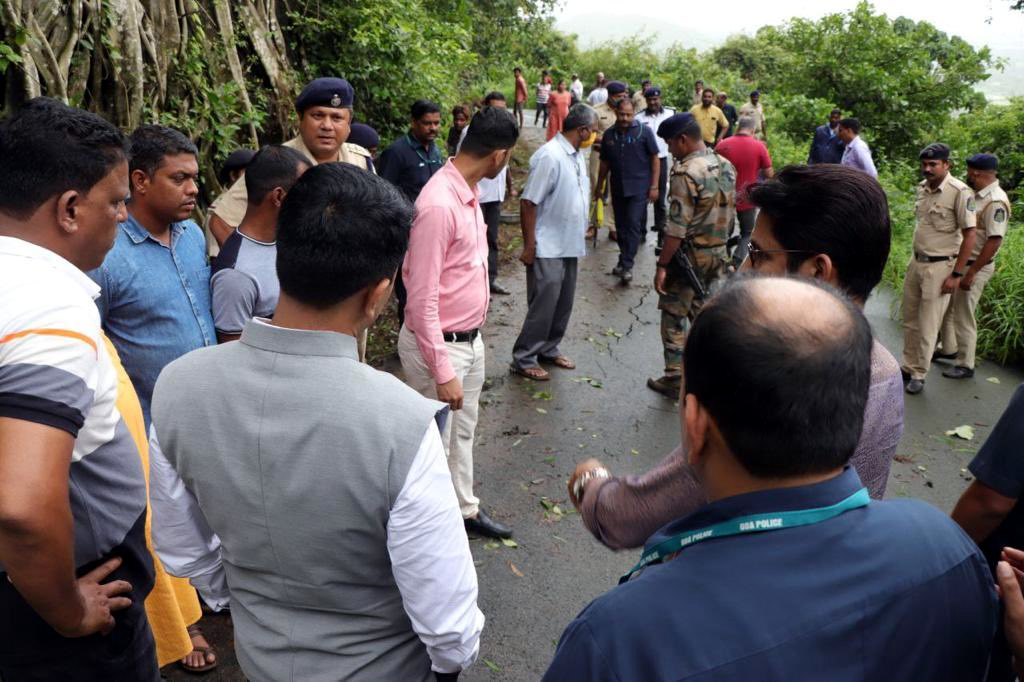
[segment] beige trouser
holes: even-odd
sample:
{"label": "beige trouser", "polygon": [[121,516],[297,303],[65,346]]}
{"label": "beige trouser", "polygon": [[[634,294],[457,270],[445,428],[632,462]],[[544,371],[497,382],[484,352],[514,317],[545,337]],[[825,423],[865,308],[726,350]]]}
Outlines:
{"label": "beige trouser", "polygon": [[951,296],[941,292],[942,282],[952,273],[956,261],[952,260],[929,263],[922,263],[912,259],[906,271],[902,304],[904,344],[901,368],[913,378],[923,380],[926,376],[937,341],[943,318]]}
{"label": "beige trouser", "polygon": [[[453,482],[463,518],[475,517],[479,510],[479,499],[473,494],[473,444],[478,417],[479,401],[485,377],[485,346],[479,334],[473,343],[461,342],[446,343],[449,359],[456,375],[462,384],[464,396],[462,409],[450,413],[442,437]],[[436,383],[417,346],[414,334],[404,325],[400,331],[398,342],[399,355],[408,385],[428,398],[437,399]]]}
{"label": "beige trouser", "polygon": [[994,273],[994,263],[989,263],[978,271],[969,292],[958,288],[953,294],[951,302],[944,317],[941,333],[941,346],[944,354],[957,353],[955,365],[974,369],[977,338],[977,326],[976,311],[984,289]]}
{"label": "beige trouser", "polygon": [[[589,171],[588,169],[592,196],[599,178],[600,162],[600,153],[598,149],[592,148],[590,150]],[[603,207],[603,227],[607,228],[611,231],[615,231],[615,224],[614,215],[612,207],[611,192],[607,191],[607,199]],[[606,184],[610,182],[610,178],[606,180]]]}

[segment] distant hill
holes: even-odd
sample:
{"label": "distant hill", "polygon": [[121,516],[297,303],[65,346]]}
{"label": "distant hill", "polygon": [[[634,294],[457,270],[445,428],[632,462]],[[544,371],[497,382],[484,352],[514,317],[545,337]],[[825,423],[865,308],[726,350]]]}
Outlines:
{"label": "distant hill", "polygon": [[[580,47],[586,49],[607,41],[616,40],[636,35],[655,35],[653,44],[656,49],[664,49],[676,43],[703,51],[710,49],[722,43],[733,31],[689,27],[657,17],[637,15],[622,15],[596,12],[583,15],[559,17],[555,24],[560,30],[577,35]],[[1004,102],[1011,96],[1024,96],[1024,47],[993,47],[993,55],[1008,60],[1004,72],[996,72],[978,87],[991,101]]]}

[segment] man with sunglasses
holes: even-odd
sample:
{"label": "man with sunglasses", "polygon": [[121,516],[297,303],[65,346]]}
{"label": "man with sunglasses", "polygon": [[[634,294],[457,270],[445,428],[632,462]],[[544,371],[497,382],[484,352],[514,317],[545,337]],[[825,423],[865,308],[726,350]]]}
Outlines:
{"label": "man with sunglasses", "polygon": [[[889,254],[891,231],[887,197],[878,182],[859,170],[836,165],[786,167],[773,180],[751,187],[748,197],[759,210],[744,268],[767,274],[793,274],[824,280],[847,293],[861,307],[880,280]],[[704,500],[704,492],[689,466],[680,446],[658,466],[642,476],[612,477],[602,463],[592,459],[579,464],[569,483],[570,493],[588,529],[603,543],[615,549],[640,546],[650,534],[669,521],[697,508]],[[891,462],[902,433],[904,409],[902,379],[896,358],[876,340],[871,353],[871,379],[862,435],[850,462],[874,499],[884,496]]]}

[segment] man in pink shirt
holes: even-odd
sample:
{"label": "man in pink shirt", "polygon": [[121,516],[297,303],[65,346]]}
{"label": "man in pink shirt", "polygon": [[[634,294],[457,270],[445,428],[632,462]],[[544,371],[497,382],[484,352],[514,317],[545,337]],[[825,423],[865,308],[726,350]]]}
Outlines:
{"label": "man in pink shirt", "polygon": [[756,208],[750,202],[747,195],[748,187],[757,182],[762,171],[765,179],[773,178],[772,162],[766,144],[755,138],[756,120],[751,116],[740,116],[736,134],[719,142],[715,148],[716,152],[729,160],[735,166],[737,173],[736,192],[736,206],[740,229],[740,239],[733,256],[733,263],[737,269],[746,258],[750,239],[755,224]]}
{"label": "man in pink shirt", "polygon": [[473,492],[473,444],[485,368],[485,347],[480,334],[489,304],[488,247],[486,228],[479,202],[478,182],[484,178],[493,179],[506,167],[520,132],[514,115],[505,108],[485,107],[474,116],[457,155],[446,163],[422,189],[415,204],[416,212],[402,273],[408,292],[404,324],[399,334],[398,351],[408,384],[424,395],[448,403],[452,412],[442,435],[455,490],[467,530],[498,539],[511,537],[511,529],[486,515]]}

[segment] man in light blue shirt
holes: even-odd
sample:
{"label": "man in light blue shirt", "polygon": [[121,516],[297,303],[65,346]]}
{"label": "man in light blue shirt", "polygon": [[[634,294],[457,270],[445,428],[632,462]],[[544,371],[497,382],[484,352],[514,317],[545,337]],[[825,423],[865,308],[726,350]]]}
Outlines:
{"label": "man in light blue shirt", "polygon": [[561,132],[536,151],[530,160],[530,172],[521,198],[521,225],[525,244],[520,259],[527,267],[528,309],[522,330],[513,347],[512,371],[535,380],[547,380],[551,375],[537,363],[546,362],[565,369],[575,369],[575,364],[558,350],[572,312],[577,272],[577,259],[585,254],[585,235],[588,218],[589,181],[585,162],[579,151],[584,142],[590,139],[597,126],[597,114],[589,105],[577,104],[570,109]]}
{"label": "man in light blue shirt", "polygon": [[97,302],[104,331],[114,345],[139,397],[147,429],[150,422],[150,403],[156,380],[165,365],[192,350],[217,343],[211,311],[210,272],[203,230],[190,218],[198,195],[197,147],[181,133],[160,125],[143,125],[131,135],[130,188],[131,195],[126,222],[120,223],[114,245],[99,268],[87,274],[102,288]]}
{"label": "man in light blue shirt", "polygon": [[841,164],[859,169],[877,179],[877,171],[873,162],[871,152],[867,144],[859,136],[860,124],[857,118],[844,118],[838,123],[837,135],[845,145],[841,160]]}

